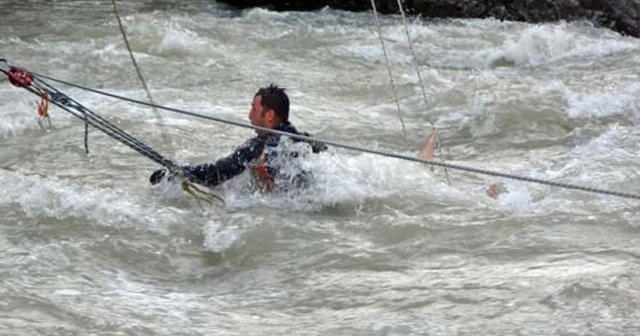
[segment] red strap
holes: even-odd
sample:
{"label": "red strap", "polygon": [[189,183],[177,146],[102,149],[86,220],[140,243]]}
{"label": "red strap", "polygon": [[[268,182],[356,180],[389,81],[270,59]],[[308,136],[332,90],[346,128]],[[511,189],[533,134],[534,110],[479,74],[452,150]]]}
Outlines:
{"label": "red strap", "polygon": [[270,171],[266,165],[257,165],[259,166],[254,166],[253,169],[255,176],[256,176],[262,190],[270,192],[273,188],[273,184]]}
{"label": "red strap", "polygon": [[12,67],[11,67],[9,71],[9,81],[14,85],[18,87],[26,87],[30,86],[33,80],[33,75],[26,71]]}

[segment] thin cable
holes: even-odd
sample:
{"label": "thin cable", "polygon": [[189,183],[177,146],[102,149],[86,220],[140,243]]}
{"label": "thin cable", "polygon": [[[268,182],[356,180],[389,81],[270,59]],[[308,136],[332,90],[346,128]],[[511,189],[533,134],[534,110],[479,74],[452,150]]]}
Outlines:
{"label": "thin cable", "polygon": [[[58,90],[34,77],[34,82],[31,87],[27,87],[26,89],[36,95],[40,95],[43,91],[50,95],[51,103],[66,111],[84,122],[86,127],[90,125],[119,141],[137,152],[150,159],[172,170],[176,170],[178,166],[174,163],[113,124],[109,123],[106,119],[88,109],[79,103]],[[85,147],[88,146],[86,137],[85,139]]]}
{"label": "thin cable", "polygon": [[[397,0],[397,2],[400,12],[404,28],[405,35],[407,39],[409,49],[412,56],[414,66],[418,77],[422,95],[426,107],[428,104],[428,99],[426,93],[423,79],[420,71],[416,53],[415,52],[409,30],[403,5],[401,0]],[[435,127],[434,122],[427,114],[426,119],[430,124],[434,129]]]}
{"label": "thin cable", "polygon": [[118,134],[129,141],[146,149],[147,151],[159,154],[152,149],[141,142],[118,127],[112,124],[101,116],[95,113],[50,85],[45,82],[35,78],[37,85],[43,85],[47,88],[39,88],[42,89],[46,89],[51,97],[55,97],[57,101],[66,106],[78,110],[83,116],[86,115],[97,122],[103,124],[112,132]]}
{"label": "thin cable", "polygon": [[[422,95],[425,104],[425,108],[428,108],[428,101],[425,89],[424,82],[420,70],[417,57],[415,51],[409,31],[403,4],[402,5],[402,0],[397,0],[397,2],[400,12],[409,49],[412,56],[413,63],[418,77]],[[439,137],[437,137],[437,144],[436,149],[438,153],[439,160],[444,160]],[[431,118],[427,114],[426,119],[430,124],[434,132],[436,129],[435,125]],[[448,185],[452,185],[449,176],[448,171],[445,167],[444,171],[445,173],[445,178]]]}
{"label": "thin cable", "polygon": [[84,121],[84,142],[85,152],[88,156],[89,154],[89,142],[88,144],[89,131],[88,116],[86,112],[87,111],[83,111]]}
{"label": "thin cable", "polygon": [[382,31],[381,26],[376,7],[375,0],[371,0],[372,7],[374,16],[374,20],[377,28],[378,35],[382,48],[384,56],[386,66],[396,105],[399,118],[401,123],[403,135],[406,143],[408,140],[405,124],[403,118],[396,88],[394,81],[389,59],[385,44],[382,35]]}
{"label": "thin cable", "polygon": [[31,72],[35,76],[46,78],[53,81],[102,95],[145,106],[154,107],[164,110],[196,117],[249,129],[258,130],[270,133],[282,135],[295,139],[310,142],[322,143],[339,148],[365,153],[435,166],[484,175],[556,187],[632,199],[640,200],[640,194],[631,193],[584,186],[568,183],[558,182],[537,178],[506,173],[481,168],[471,167],[439,161],[422,159],[415,157],[394,153],[370,149],[302,135],[284,132],[272,129],[201,114],[175,108],[168,107],[117,95],[99,90],[89,88],[76,84]]}
{"label": "thin cable", "polygon": [[[51,103],[85,122],[85,132],[90,125],[146,157],[165,167],[175,176],[181,179],[183,189],[197,200],[198,204],[202,207],[201,200],[213,204],[215,200],[224,203],[224,200],[213,192],[209,192],[197,187],[194,182],[197,178],[194,174],[177,165],[172,161],[166,158],[116,126],[110,123],[99,115],[90,110],[42,80],[31,74],[31,79],[15,85],[25,88],[28,91],[38,96],[47,95],[50,99]],[[88,151],[88,139],[86,131],[85,134],[85,147]],[[9,77],[9,72],[0,66],[0,72],[4,73]],[[6,60],[0,58],[0,63],[6,64]]]}
{"label": "thin cable", "polygon": [[[145,80],[141,70],[135,58],[127,36],[126,31],[122,22],[119,12],[116,0],[112,0],[113,10],[117,19],[118,25],[126,47],[130,56],[132,62],[136,71],[138,77],[146,93],[148,98],[151,103],[156,104],[151,94],[147,84]],[[153,111],[157,114],[158,120],[162,122],[162,116],[154,108]],[[164,132],[160,132],[162,138],[164,142],[169,142],[165,135]]]}
{"label": "thin cable", "polygon": [[147,84],[143,76],[136,60],[134,56],[129,42],[122,22],[119,14],[117,5],[116,0],[112,0],[114,13],[115,13],[117,20],[124,42],[136,71],[139,79],[143,87],[147,94],[147,96],[150,102],[155,103],[148,88]]}

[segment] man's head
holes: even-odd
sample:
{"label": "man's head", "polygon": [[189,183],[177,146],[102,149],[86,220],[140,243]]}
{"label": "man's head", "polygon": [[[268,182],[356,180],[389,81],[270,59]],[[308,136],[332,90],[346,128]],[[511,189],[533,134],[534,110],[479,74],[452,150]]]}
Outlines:
{"label": "man's head", "polygon": [[[252,125],[270,128],[275,128],[288,121],[289,109],[289,100],[284,88],[280,88],[272,83],[269,87],[260,88],[254,96],[249,116],[250,121]],[[258,134],[263,134],[264,132],[257,131]]]}

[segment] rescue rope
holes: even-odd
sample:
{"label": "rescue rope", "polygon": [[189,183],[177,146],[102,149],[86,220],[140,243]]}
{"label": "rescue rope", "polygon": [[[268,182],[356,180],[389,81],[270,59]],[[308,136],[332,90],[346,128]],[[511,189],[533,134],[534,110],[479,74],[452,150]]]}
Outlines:
{"label": "rescue rope", "polygon": [[[191,174],[172,161],[110,122],[39,78],[39,76],[17,67],[12,67],[7,70],[0,66],[0,72],[6,74],[13,85],[23,88],[37,96],[48,97],[48,101],[79,119],[85,121],[85,147],[88,153],[88,125],[92,126],[114,139],[164,167],[176,176],[182,179],[182,188],[196,199],[201,208],[201,200],[211,204],[217,201],[224,203],[223,199],[214,193],[197,187],[189,178]],[[0,64],[6,64],[6,60],[0,58]]]}
{"label": "rescue rope", "polygon": [[375,0],[371,0],[374,15],[374,19],[377,29],[379,40],[380,41],[390,82],[394,98],[396,105],[398,115],[401,123],[403,135],[406,143],[408,140],[406,129],[402,114],[398,96],[396,87],[394,82],[393,75],[387,51],[382,35],[382,31],[380,22],[377,11]]}
{"label": "rescue rope", "polygon": [[[424,100],[425,108],[428,108],[428,101],[424,85],[424,82],[419,67],[417,58],[410,35],[402,0],[396,0],[401,14],[405,34],[410,52],[412,56],[412,61],[418,77],[423,99]],[[378,17],[375,0],[371,0],[374,16],[379,38],[382,46],[384,55],[394,96],[403,127],[403,133],[404,131],[404,122],[402,122],[402,116],[400,112],[400,106],[394,83],[390,66],[382,36],[380,24]],[[439,137],[436,134],[436,149],[439,155],[440,161],[444,160]],[[435,125],[432,119],[427,114],[426,119],[431,126],[433,131],[437,131]],[[451,185],[449,174],[447,168],[444,168],[445,176],[448,185]],[[406,131],[405,133],[405,141],[406,139]]]}
{"label": "rescue rope", "polygon": [[[86,125],[90,125],[101,131],[146,157],[174,171],[179,169],[177,165],[123,130],[79,103],[50,85],[34,76],[33,83],[29,86],[24,88],[37,95],[44,93],[49,94],[51,103],[57,106],[76,117],[84,121]],[[85,146],[87,146],[87,139],[85,136]]]}
{"label": "rescue rope", "polygon": [[[286,136],[295,139],[310,142],[320,143],[348,150],[424,164],[488,176],[504,178],[519,181],[567,189],[631,199],[640,200],[640,194],[579,185],[570,183],[560,182],[538,178],[507,173],[481,168],[473,167],[450,163],[443,161],[429,160],[401,154],[377,150],[296,134],[289,133],[272,129],[234,121],[184,110],[150,103],[83,86],[48,76],[30,72],[34,78],[41,77],[56,82],[105,96],[137,104],[186,115],[235,126]],[[166,167],[175,166],[173,162],[157,154],[150,158]],[[135,139],[131,139],[134,143],[132,148],[144,155],[147,149],[153,153],[154,151],[140,143],[135,144]],[[2,70],[5,74],[10,75],[7,71]],[[115,135],[123,136],[120,132]]]}
{"label": "rescue rope", "polygon": [[[147,97],[151,103],[156,104],[150,92],[150,90],[139,66],[134,55],[127,36],[126,31],[122,22],[118,8],[116,0],[112,0],[114,14],[115,14],[122,37],[133,65],[135,69],[140,82],[147,95]],[[151,110],[153,110],[157,117],[160,122],[162,122],[162,117],[160,113],[154,108]],[[161,137],[165,143],[169,142],[164,132],[160,132]]]}
{"label": "rescue rope", "polygon": [[[419,82],[423,99],[426,107],[428,107],[428,99],[426,93],[423,79],[420,71],[416,53],[413,47],[412,39],[411,39],[408,27],[408,25],[402,0],[397,0],[397,2],[401,16],[404,28],[404,31],[412,58],[415,69]],[[427,115],[426,118],[427,122],[435,129],[435,125],[432,119]]]}
{"label": "rescue rope", "polygon": [[115,15],[117,19],[118,25],[126,47],[130,56],[132,62],[137,73],[137,75],[145,91],[150,102],[155,103],[150,92],[147,84],[144,78],[136,60],[134,56],[125,30],[119,13],[117,5],[116,0],[112,0],[113,8]]}

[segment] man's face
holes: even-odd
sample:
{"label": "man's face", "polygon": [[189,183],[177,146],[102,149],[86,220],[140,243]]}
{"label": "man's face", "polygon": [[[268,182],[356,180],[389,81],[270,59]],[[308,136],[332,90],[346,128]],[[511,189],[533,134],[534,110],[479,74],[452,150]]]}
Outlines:
{"label": "man's face", "polygon": [[[255,95],[253,99],[249,115],[249,119],[252,125],[262,127],[273,128],[273,117],[274,113],[272,109],[267,111],[262,107],[262,97],[259,95]],[[261,134],[266,133],[263,131],[256,130],[256,133]]]}

